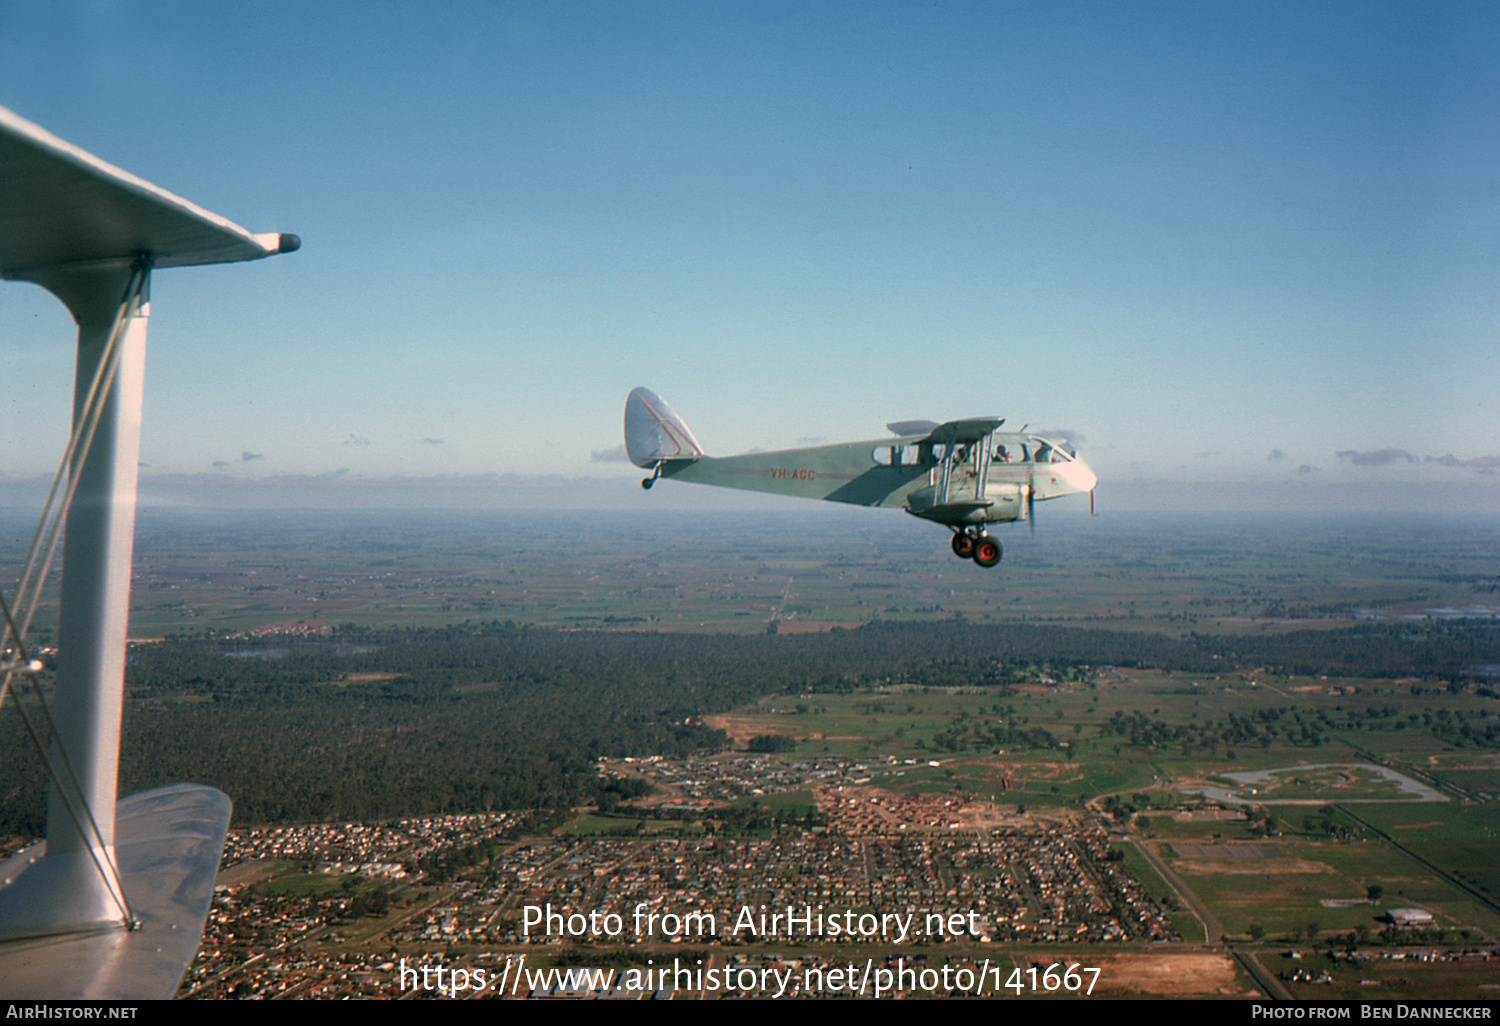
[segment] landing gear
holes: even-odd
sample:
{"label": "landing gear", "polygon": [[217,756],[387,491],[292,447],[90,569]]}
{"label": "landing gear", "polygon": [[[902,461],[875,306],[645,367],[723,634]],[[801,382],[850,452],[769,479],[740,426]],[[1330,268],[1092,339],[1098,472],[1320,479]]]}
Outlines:
{"label": "landing gear", "polygon": [[971,558],[981,567],[992,568],[1001,561],[1003,551],[1000,542],[987,534],[975,533],[971,530],[956,530],[951,543],[954,554],[960,558]]}
{"label": "landing gear", "polygon": [[991,568],[997,565],[1001,560],[1003,551],[1000,542],[988,535],[981,535],[975,542],[973,556],[974,561],[981,567]]}

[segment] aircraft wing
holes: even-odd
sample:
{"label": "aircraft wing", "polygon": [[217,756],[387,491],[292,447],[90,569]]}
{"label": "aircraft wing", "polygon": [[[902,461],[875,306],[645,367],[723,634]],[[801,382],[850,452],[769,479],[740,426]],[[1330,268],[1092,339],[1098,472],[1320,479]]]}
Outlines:
{"label": "aircraft wing", "polygon": [[1000,427],[1004,422],[1004,418],[972,418],[947,422],[933,428],[923,441],[935,444],[945,444],[949,443],[966,444],[981,440]]}
{"label": "aircraft wing", "polygon": [[887,430],[898,436],[923,435],[929,433],[940,426],[937,422],[926,420],[913,420],[888,423],[886,426]]}
{"label": "aircraft wing", "polygon": [[276,233],[257,235],[89,154],[6,109],[0,107],[0,276],[38,281],[32,270],[43,274],[65,265],[114,259],[128,261],[143,253],[151,253],[156,268],[250,260],[297,249],[300,243],[296,236]]}
{"label": "aircraft wing", "polygon": [[[117,803],[116,849],[121,879],[138,924],[135,929],[22,937],[0,944],[0,997],[11,999],[127,1000],[168,998],[175,992],[200,944],[231,811],[230,799],[215,789],[196,785],[173,785],[133,795]],[[19,876],[23,868],[47,861],[28,849],[3,865],[4,877]]]}
{"label": "aircraft wing", "polygon": [[907,510],[913,515],[942,524],[953,525],[982,522],[983,518],[982,513],[994,504],[992,500],[960,500],[926,506],[913,506]]}
{"label": "aircraft wing", "polygon": [[78,380],[86,385],[97,371],[100,387],[80,391],[75,417],[88,441],[69,456],[75,500],[67,510],[58,619],[61,654],[54,691],[53,768],[70,761],[69,774],[55,773],[51,782],[47,841],[0,866],[0,998],[169,998],[181,980],[201,937],[230,815],[229,798],[211,788],[181,784],[117,800],[117,772],[144,370],[149,277],[153,269],[257,259],[299,248],[295,234],[255,234],[99,159],[0,107],[0,278],[28,280],[53,292],[79,322]]}

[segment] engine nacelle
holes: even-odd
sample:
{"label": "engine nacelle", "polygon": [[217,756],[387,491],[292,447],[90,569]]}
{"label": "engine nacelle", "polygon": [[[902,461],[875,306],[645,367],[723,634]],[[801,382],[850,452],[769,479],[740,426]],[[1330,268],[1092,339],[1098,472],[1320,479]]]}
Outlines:
{"label": "engine nacelle", "polygon": [[985,490],[985,497],[992,503],[984,512],[984,522],[1012,522],[1025,519],[1027,514],[1025,499],[1025,486],[1017,483],[1007,483],[989,482]]}

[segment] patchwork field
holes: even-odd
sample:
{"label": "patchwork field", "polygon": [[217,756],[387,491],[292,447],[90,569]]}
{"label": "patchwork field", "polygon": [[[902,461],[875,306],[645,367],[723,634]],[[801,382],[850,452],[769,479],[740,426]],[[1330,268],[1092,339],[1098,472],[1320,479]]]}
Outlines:
{"label": "patchwork field", "polygon": [[[958,795],[1004,814],[1045,810],[1114,810],[1115,823],[1150,848],[1216,920],[1227,936],[1249,942],[1261,937],[1295,943],[1363,941],[1381,934],[1389,906],[1417,906],[1434,914],[1433,928],[1454,944],[1500,937],[1495,858],[1500,808],[1468,801],[1404,762],[1389,766],[1326,760],[1374,749],[1395,755],[1421,746],[1371,742],[1360,709],[1385,705],[1403,689],[1392,682],[1367,680],[1304,692],[1295,714],[1339,713],[1326,741],[1314,749],[1280,743],[1185,753],[1108,733],[1117,713],[1138,713],[1164,726],[1217,724],[1285,707],[1282,691],[1237,680],[1208,694],[1193,691],[1179,675],[1110,669],[1083,681],[1021,686],[1005,696],[961,689],[923,689],[895,684],[865,694],[812,694],[774,698],[716,721],[744,744],[756,737],[778,736],[793,744],[787,758],[838,754],[867,760],[874,783],[901,793]],[[991,730],[1047,728],[1066,748],[996,741]],[[1154,893],[1174,889],[1144,859],[1130,855],[1129,865]],[[1468,700],[1452,695],[1423,701],[1428,708],[1457,708]],[[1184,912],[1179,933],[1202,937]]]}
{"label": "patchwork field", "polygon": [[[1249,633],[1344,625],[1365,617],[1500,615],[1493,593],[1493,525],[1483,518],[1416,524],[1396,518],[1340,519],[1108,514],[1092,518],[1067,509],[1045,517],[1035,533],[1001,527],[1005,560],[990,573],[950,556],[944,532],[895,512],[792,503],[771,512],[617,511],[564,516],[524,511],[412,513],[142,509],[138,529],[132,633],[141,638],[176,629],[248,630],[313,623],[446,624],[477,616],[559,626],[748,632],[824,630],[876,620],[1083,623],[1130,631]],[[33,527],[30,511],[0,510],[0,563],[19,564]]]}

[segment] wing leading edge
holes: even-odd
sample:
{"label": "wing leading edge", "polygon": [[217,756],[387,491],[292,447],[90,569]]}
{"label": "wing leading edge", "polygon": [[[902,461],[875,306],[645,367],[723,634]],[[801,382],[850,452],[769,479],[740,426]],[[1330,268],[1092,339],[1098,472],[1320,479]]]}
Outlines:
{"label": "wing leading edge", "polygon": [[251,260],[298,249],[298,236],[278,233],[257,234],[93,156],[6,109],[0,107],[0,277],[35,280],[62,266],[115,260],[127,262],[147,252],[156,268]]}

